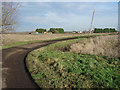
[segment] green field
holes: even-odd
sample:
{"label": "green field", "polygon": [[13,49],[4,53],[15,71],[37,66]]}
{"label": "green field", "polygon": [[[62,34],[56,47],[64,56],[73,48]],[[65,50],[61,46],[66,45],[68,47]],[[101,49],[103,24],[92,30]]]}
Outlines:
{"label": "green field", "polygon": [[112,88],[120,88],[120,60],[116,57],[117,58],[112,58],[105,56],[86,55],[85,54],[77,53],[73,53],[66,50],[68,49],[71,44],[79,41],[80,40],[84,40],[88,38],[80,38],[82,39],[77,39],[66,41],[56,43],[33,51],[29,54],[26,60],[28,69],[31,74],[31,75],[35,81],[40,87],[45,88],[45,87],[50,88],[65,88],[63,87],[70,88]]}

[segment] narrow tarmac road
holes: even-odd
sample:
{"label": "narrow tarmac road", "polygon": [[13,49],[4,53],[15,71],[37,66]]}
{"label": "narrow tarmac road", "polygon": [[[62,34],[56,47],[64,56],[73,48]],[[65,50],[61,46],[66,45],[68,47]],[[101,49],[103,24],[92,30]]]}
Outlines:
{"label": "narrow tarmac road", "polygon": [[34,82],[29,73],[26,67],[25,60],[26,57],[29,52],[33,50],[41,47],[46,46],[50,44],[55,43],[59,41],[69,40],[72,39],[77,39],[75,38],[70,38],[68,39],[55,40],[49,41],[37,42],[35,43],[27,44],[15,47],[12,47],[7,49],[3,49],[2,52],[2,59],[3,57],[2,64],[2,88],[38,88],[38,87]]}

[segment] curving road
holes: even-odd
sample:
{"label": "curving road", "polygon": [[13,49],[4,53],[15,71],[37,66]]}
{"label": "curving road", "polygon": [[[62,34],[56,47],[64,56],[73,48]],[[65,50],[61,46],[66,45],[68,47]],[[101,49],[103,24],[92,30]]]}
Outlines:
{"label": "curving road", "polygon": [[28,44],[23,45],[15,47],[12,47],[7,49],[3,49],[2,52],[2,59],[3,57],[2,64],[2,88],[38,88],[37,84],[35,84],[28,71],[26,67],[25,60],[26,57],[29,52],[33,50],[41,47],[46,46],[50,44],[55,43],[59,41],[69,40],[72,39],[77,39],[75,38],[71,38],[67,39],[63,39],[57,40],[47,41],[39,42]]}

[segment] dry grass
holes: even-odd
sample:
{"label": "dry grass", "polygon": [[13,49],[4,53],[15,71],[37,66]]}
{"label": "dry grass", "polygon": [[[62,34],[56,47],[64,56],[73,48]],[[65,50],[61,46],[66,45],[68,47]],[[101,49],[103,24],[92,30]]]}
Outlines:
{"label": "dry grass", "polygon": [[35,35],[31,35],[25,34],[27,35],[23,34],[3,34],[2,37],[3,42],[2,43],[3,46],[12,44],[13,43],[23,41],[28,41],[41,40],[45,40],[59,38],[69,37],[73,36],[77,36],[86,35],[84,34],[47,34]]}
{"label": "dry grass", "polygon": [[76,43],[71,45],[70,50],[70,52],[81,53],[88,54],[97,55],[108,56],[113,57],[117,57],[118,55],[118,48],[119,50],[118,45],[118,35],[114,35],[112,36],[101,36],[93,38],[90,38],[83,41],[80,41]]}

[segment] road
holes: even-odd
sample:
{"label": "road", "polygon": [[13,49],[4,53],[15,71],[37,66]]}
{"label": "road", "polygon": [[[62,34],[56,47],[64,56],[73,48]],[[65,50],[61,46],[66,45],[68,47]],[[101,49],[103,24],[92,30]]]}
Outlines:
{"label": "road", "polygon": [[26,67],[25,58],[26,58],[28,53],[35,49],[43,47],[53,43],[55,43],[59,41],[69,40],[72,39],[77,39],[75,38],[71,38],[67,39],[55,40],[49,41],[37,42],[35,43],[27,44],[15,47],[13,47],[5,49],[2,50],[2,88],[39,88],[30,75],[30,74],[27,69]]}

